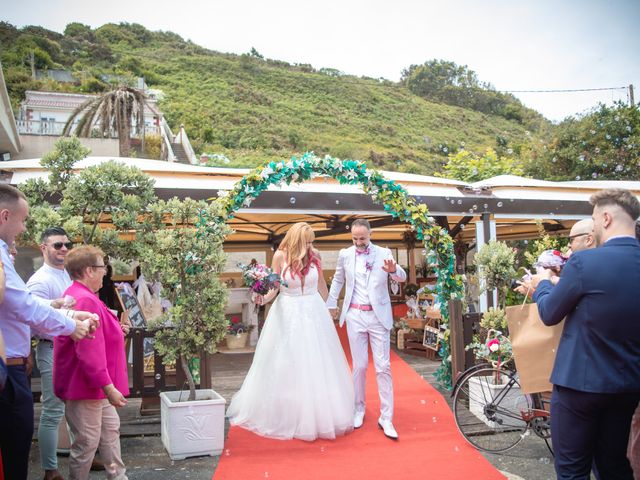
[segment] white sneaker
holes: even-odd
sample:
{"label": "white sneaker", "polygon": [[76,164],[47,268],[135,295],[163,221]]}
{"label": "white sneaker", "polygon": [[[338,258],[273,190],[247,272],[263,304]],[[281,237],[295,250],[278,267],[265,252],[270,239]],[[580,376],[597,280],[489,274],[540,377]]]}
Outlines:
{"label": "white sneaker", "polygon": [[396,440],[398,439],[398,434],[393,425],[391,421],[387,420],[379,419],[378,424],[379,428],[381,428],[386,436],[391,439]]}
{"label": "white sneaker", "polygon": [[356,429],[360,428],[363,424],[364,417],[365,413],[363,412],[356,412],[354,415],[354,428]]}

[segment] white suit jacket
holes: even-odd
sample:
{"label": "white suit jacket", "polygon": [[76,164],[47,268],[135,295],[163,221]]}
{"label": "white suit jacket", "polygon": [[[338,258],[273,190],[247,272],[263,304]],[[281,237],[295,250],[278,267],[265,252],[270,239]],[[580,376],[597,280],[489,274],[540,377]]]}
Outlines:
{"label": "white suit jacket", "polygon": [[[376,246],[370,243],[370,251],[367,261],[372,262],[372,268],[369,272],[367,280],[367,293],[375,314],[387,329],[391,329],[393,324],[393,317],[388,288],[388,275],[398,282],[406,282],[406,273],[400,266],[396,264],[396,272],[390,275],[382,269],[385,259],[393,259],[390,249]],[[354,290],[355,280],[356,247],[352,246],[340,251],[335,273],[332,282],[327,303],[328,309],[337,308],[338,297],[344,285],[346,285],[342,311],[340,318],[340,327],[344,324]]]}

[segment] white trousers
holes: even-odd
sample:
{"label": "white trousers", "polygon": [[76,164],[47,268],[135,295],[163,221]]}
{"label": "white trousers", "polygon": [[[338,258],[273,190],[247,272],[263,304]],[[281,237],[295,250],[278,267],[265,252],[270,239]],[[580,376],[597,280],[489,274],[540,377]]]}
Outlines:
{"label": "white trousers", "polygon": [[381,419],[391,421],[393,414],[393,388],[390,365],[390,331],[383,326],[373,311],[363,311],[355,309],[349,309],[346,316],[347,332],[351,351],[355,397],[355,412],[365,412],[365,388],[366,372],[368,364],[368,346],[371,346],[381,408]]}

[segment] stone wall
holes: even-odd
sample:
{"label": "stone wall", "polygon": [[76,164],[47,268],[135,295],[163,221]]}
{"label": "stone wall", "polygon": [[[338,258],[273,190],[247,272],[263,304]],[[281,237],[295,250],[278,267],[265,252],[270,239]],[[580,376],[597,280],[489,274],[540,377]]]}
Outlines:
{"label": "stone wall", "polygon": [[[20,141],[23,149],[16,155],[12,155],[11,159],[14,160],[40,158],[45,154],[53,149],[55,143],[60,137],[55,136],[37,135],[20,135]],[[79,140],[83,145],[91,150],[90,156],[109,156],[118,157],[119,152],[118,139],[80,138]]]}

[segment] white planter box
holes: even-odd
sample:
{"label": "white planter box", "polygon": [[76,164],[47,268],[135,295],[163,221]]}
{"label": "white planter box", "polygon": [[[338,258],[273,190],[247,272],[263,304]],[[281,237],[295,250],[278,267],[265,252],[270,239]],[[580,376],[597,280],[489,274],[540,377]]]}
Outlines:
{"label": "white planter box", "polygon": [[[519,422],[512,418],[497,413],[496,418],[502,420],[502,426],[495,421],[487,418],[484,413],[484,409],[485,405],[497,397],[504,389],[506,384],[509,380],[508,375],[501,375],[501,384],[494,384],[494,377],[472,377],[469,381],[469,408],[472,413],[487,425],[492,428],[498,428],[510,425],[519,425]],[[519,387],[514,385],[500,402],[500,408],[514,412],[526,411],[528,407],[527,399],[522,393]]]}
{"label": "white planter box", "polygon": [[188,392],[171,391],[161,393],[161,436],[162,442],[172,460],[179,460],[194,456],[210,455],[211,456],[220,455],[224,447],[225,399],[213,390],[196,390],[196,401],[177,401],[188,397]]}

